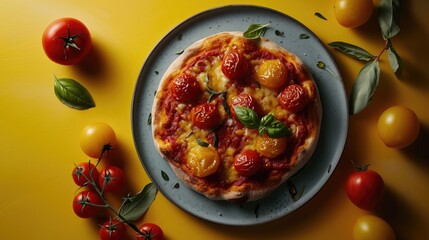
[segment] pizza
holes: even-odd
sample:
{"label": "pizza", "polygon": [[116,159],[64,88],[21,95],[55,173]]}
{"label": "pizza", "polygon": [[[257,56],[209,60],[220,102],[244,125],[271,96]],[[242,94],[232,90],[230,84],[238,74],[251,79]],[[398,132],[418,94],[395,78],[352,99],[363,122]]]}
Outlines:
{"label": "pizza", "polygon": [[309,161],[316,147],[321,123],[322,109],[317,86],[310,72],[298,57],[274,42],[264,37],[251,40],[243,37],[243,32],[222,32],[197,41],[184,50],[169,66],[162,77],[154,99],[152,110],[152,132],[155,146],[180,180],[193,190],[211,199],[238,202],[254,201],[265,197],[299,170]]}

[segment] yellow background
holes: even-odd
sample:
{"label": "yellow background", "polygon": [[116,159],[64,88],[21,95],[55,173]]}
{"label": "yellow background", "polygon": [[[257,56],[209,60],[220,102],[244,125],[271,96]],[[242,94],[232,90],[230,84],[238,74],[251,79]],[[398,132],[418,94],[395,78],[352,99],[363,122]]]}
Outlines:
{"label": "yellow background", "polygon": [[[10,240],[21,239],[98,239],[97,221],[77,218],[71,209],[71,201],[77,189],[71,178],[72,164],[89,160],[79,148],[79,135],[84,126],[95,121],[107,122],[117,133],[118,145],[112,161],[125,169],[131,191],[136,192],[149,182],[134,148],[130,116],[133,91],[141,67],[151,50],[164,35],[178,24],[196,13],[219,6],[243,3],[262,5],[286,13],[310,28],[323,42],[344,41],[356,44],[375,54],[380,52],[384,44],[380,34],[377,20],[374,16],[365,26],[352,30],[341,27],[335,20],[331,1],[302,0],[298,1],[282,0],[223,1],[219,0],[154,1],[38,0],[3,0],[0,4],[0,155],[0,239]],[[392,225],[399,239],[425,239],[429,234],[429,114],[428,110],[429,72],[429,2],[425,0],[402,0],[401,15],[401,32],[392,40],[404,63],[403,73],[398,81],[388,65],[386,54],[382,55],[380,84],[368,109],[351,118],[348,139],[341,159],[331,178],[318,194],[301,208],[289,215],[273,222],[253,227],[233,227],[214,224],[196,218],[180,210],[159,194],[147,213],[138,223],[155,222],[163,228],[167,239],[350,239],[354,222],[361,215],[372,214],[382,217]],[[69,16],[83,21],[92,33],[93,41],[92,63],[75,66],[63,66],[52,62],[46,57],[41,44],[42,33],[47,25],[55,19]],[[396,103],[412,108],[421,120],[421,133],[416,142],[405,150],[386,148],[376,135],[376,120],[383,110]],[[352,168],[350,160],[371,164],[370,168],[379,172],[385,180],[386,192],[383,204],[374,212],[361,211],[349,201],[344,190],[344,183]],[[97,103],[96,108],[84,111],[73,110],[61,104],[53,92],[53,74],[59,77],[74,78],[87,87]],[[364,64],[330,49],[341,70],[348,94],[355,77]],[[324,21],[314,16],[315,11],[322,13],[328,20]]]}

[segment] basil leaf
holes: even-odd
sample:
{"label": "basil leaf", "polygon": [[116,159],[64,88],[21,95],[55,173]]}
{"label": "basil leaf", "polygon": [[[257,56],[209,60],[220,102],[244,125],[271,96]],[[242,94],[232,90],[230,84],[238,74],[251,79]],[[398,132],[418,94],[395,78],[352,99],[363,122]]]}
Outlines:
{"label": "basil leaf", "polygon": [[158,190],[153,183],[148,183],[143,189],[143,190],[136,194],[136,196],[126,199],[119,212],[126,220],[130,221],[134,221],[140,218],[147,210],[154,200],[156,196]]}
{"label": "basil leaf", "polygon": [[383,0],[379,3],[377,11],[379,23],[384,40],[391,38],[397,34],[400,30],[399,23],[399,10],[400,5],[399,0]]}
{"label": "basil leaf", "polygon": [[307,34],[303,33],[301,34],[300,34],[299,38],[302,39],[308,39],[309,37]]}
{"label": "basil leaf", "polygon": [[257,39],[264,35],[266,31],[269,24],[251,24],[247,30],[243,33],[243,37],[247,38],[248,39]]}
{"label": "basil leaf", "polygon": [[367,106],[373,95],[377,86],[379,81],[380,69],[378,61],[373,61],[368,63],[362,68],[357,77],[353,86],[350,97],[350,108],[351,114],[356,114],[363,110]]}
{"label": "basil leaf", "polygon": [[261,121],[260,125],[263,127],[267,127],[268,126],[275,120],[275,116],[271,113],[270,113],[266,115],[261,119]]}
{"label": "basil leaf", "polygon": [[277,138],[289,136],[291,132],[290,131],[286,124],[280,121],[277,120],[270,124],[270,125],[267,129],[267,133],[269,137],[273,138]]}
{"label": "basil leaf", "polygon": [[169,181],[169,177],[168,174],[161,170],[161,174],[162,178],[166,181]]}
{"label": "basil leaf", "polygon": [[234,110],[239,121],[246,127],[251,129],[255,129],[259,127],[260,122],[257,114],[251,109],[244,107],[238,106],[234,106]]}
{"label": "basil leaf", "polygon": [[401,64],[402,62],[400,57],[389,40],[388,41],[388,45],[387,54],[390,65],[395,74],[398,74],[401,68]]}
{"label": "basil leaf", "polygon": [[76,81],[72,79],[66,78],[56,78],[55,76],[54,91],[56,96],[61,102],[69,107],[80,110],[83,110],[95,107],[95,102],[86,88]]}
{"label": "basil leaf", "polygon": [[328,43],[328,45],[341,52],[349,56],[358,60],[365,61],[370,61],[374,59],[376,57],[371,54],[365,50],[355,45],[348,43],[339,41],[335,41],[335,42]]}

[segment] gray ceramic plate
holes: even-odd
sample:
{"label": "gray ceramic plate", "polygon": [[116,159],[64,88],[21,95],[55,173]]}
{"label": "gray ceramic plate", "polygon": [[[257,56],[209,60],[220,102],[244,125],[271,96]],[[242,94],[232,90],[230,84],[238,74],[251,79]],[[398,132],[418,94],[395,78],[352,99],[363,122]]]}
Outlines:
{"label": "gray ceramic plate", "polygon": [[[341,156],[346,139],[348,127],[348,112],[346,96],[340,73],[334,61],[321,41],[310,30],[294,19],[284,14],[271,9],[261,7],[245,5],[232,5],[209,10],[193,16],[180,24],[166,35],[151,52],[143,66],[135,87],[132,111],[132,125],[135,145],[142,164],[152,181],[159,189],[162,194],[174,204],[185,211],[197,217],[216,223],[231,225],[252,225],[268,222],[287,215],[309,201],[322,187],[331,175]],[[185,187],[177,178],[168,165],[159,155],[153,144],[151,132],[151,127],[148,122],[155,91],[164,72],[177,56],[177,52],[181,51],[197,40],[222,31],[245,31],[251,23],[270,23],[270,27],[264,36],[275,41],[301,58],[310,69],[319,88],[323,109],[323,117],[319,142],[313,157],[305,167],[290,179],[298,191],[305,189],[302,195],[296,202],[290,197],[288,184],[284,184],[268,197],[258,201],[239,205],[221,201],[212,201]],[[318,68],[316,62],[323,61],[336,76],[331,75],[328,71]],[[308,39],[300,39],[301,34],[308,35]],[[162,176],[161,171],[169,177],[168,181]]]}

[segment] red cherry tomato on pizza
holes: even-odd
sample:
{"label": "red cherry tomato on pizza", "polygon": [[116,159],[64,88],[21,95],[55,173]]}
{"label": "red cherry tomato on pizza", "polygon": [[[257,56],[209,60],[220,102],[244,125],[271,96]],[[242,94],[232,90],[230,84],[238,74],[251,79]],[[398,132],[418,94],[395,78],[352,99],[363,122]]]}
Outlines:
{"label": "red cherry tomato on pizza", "polygon": [[[262,114],[262,110],[258,102],[250,95],[246,93],[240,93],[240,94],[233,97],[231,101],[231,105],[234,106],[239,106],[248,108],[254,110],[260,117]],[[233,107],[230,108],[234,116],[235,116],[235,112]]]}
{"label": "red cherry tomato on pizza", "polygon": [[84,24],[78,20],[73,18],[61,18],[48,25],[43,34],[42,43],[46,55],[54,62],[64,65],[74,65],[80,63],[89,53],[92,47],[92,44],[90,32]]}
{"label": "red cherry tomato on pizza", "polygon": [[384,182],[381,176],[377,172],[367,169],[367,166],[359,168],[358,167],[358,171],[353,172],[348,178],[346,182],[346,192],[350,200],[358,207],[364,210],[373,210],[381,202],[384,191]]}
{"label": "red cherry tomato on pizza", "polygon": [[173,79],[171,87],[171,92],[173,97],[177,100],[181,102],[185,102],[187,103],[191,102],[200,96],[201,92],[201,89],[198,81],[195,76],[187,74],[183,74]]}
{"label": "red cherry tomato on pizza", "polygon": [[108,166],[100,172],[99,185],[104,191],[110,192],[114,192],[119,190],[124,187],[125,183],[125,176],[123,171],[121,168],[114,166]]}
{"label": "red cherry tomato on pizza", "polygon": [[218,109],[216,105],[211,104],[207,103],[203,103],[194,107],[191,111],[191,117],[193,125],[199,127],[197,128],[206,129],[212,129],[216,127],[219,123],[221,119],[221,116]]}
{"label": "red cherry tomato on pizza", "polygon": [[123,222],[120,221],[116,219],[110,219],[101,224],[100,227],[99,232],[99,236],[101,240],[121,240],[126,239],[127,233],[127,229]]}
{"label": "red cherry tomato on pizza", "polygon": [[144,235],[137,233],[137,235],[136,239],[139,240],[164,240],[164,234],[162,228],[157,225],[153,223],[143,223],[143,224],[139,226],[139,229]]}
{"label": "red cherry tomato on pizza", "polygon": [[227,52],[223,58],[221,69],[225,76],[232,80],[239,80],[249,75],[250,65],[246,57],[242,54],[234,50],[232,50]]}
{"label": "red cherry tomato on pizza", "polygon": [[246,149],[241,152],[235,156],[234,161],[234,167],[239,174],[243,176],[251,176],[255,174],[261,170],[263,166],[263,161],[261,157],[258,152],[254,150]]}
{"label": "red cherry tomato on pizza", "polygon": [[94,204],[99,205],[103,205],[103,202],[99,195],[93,191],[89,190],[85,190],[75,195],[74,199],[73,200],[73,209],[76,215],[82,218],[89,218],[96,217],[100,212],[101,208],[97,206],[91,205]]}
{"label": "red cherry tomato on pizza", "polygon": [[94,182],[98,182],[99,177],[99,173],[95,166],[92,163],[88,162],[83,162],[78,164],[77,164],[73,170],[72,175],[74,182],[79,186],[83,186],[87,184],[89,180],[93,180]]}
{"label": "red cherry tomato on pizza", "polygon": [[292,112],[298,112],[305,108],[306,107],[309,100],[308,94],[307,93],[305,89],[301,86],[296,84],[293,84],[288,86],[280,93],[279,98],[279,102],[282,107]]}

